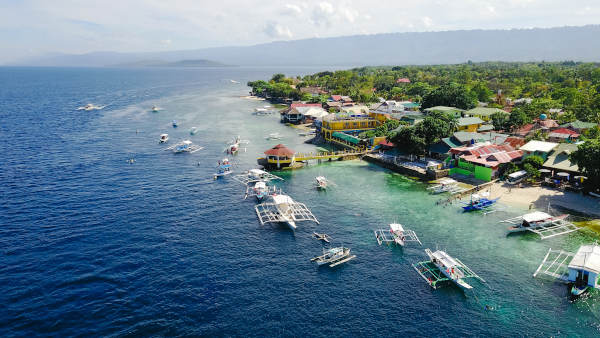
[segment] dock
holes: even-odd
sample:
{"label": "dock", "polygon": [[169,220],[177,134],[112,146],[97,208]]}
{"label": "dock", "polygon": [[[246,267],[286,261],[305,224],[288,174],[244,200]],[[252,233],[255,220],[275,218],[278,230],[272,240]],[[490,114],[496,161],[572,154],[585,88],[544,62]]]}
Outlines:
{"label": "dock", "polygon": [[439,179],[448,175],[448,170],[430,170],[418,165],[408,157],[404,156],[393,156],[382,154],[367,154],[361,158],[368,162],[377,164],[385,168],[401,174],[412,177],[416,177],[424,181]]}

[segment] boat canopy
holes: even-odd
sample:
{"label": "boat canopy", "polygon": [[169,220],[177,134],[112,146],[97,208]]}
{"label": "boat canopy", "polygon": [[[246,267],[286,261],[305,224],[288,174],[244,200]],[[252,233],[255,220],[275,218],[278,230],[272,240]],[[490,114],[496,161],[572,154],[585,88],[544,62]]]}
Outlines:
{"label": "boat canopy", "polygon": [[259,169],[250,169],[249,171],[250,175],[251,175],[255,177],[259,177],[267,173],[266,171]]}
{"label": "boat canopy", "polygon": [[286,203],[290,204],[294,203],[294,202],[290,196],[286,195],[273,195],[272,198],[275,204],[282,204]]}
{"label": "boat canopy", "polygon": [[393,223],[391,224],[390,225],[390,229],[394,232],[400,232],[404,231],[404,230],[401,224]]}
{"label": "boat canopy", "polygon": [[571,261],[568,265],[569,269],[583,270],[595,273],[600,275],[600,246],[596,245],[582,245],[578,250]]}
{"label": "boat canopy", "polygon": [[457,262],[453,258],[443,251],[437,251],[432,254],[433,258],[434,258],[442,263],[442,265],[448,268],[454,267],[457,266],[462,266]]}
{"label": "boat canopy", "polygon": [[360,139],[351,135],[341,132],[333,132],[331,136],[336,137],[348,142],[356,145],[357,144],[360,142]]}
{"label": "boat canopy", "polygon": [[544,212],[541,212],[538,211],[534,212],[523,215],[523,220],[529,223],[536,222],[552,218],[552,216]]}
{"label": "boat canopy", "polygon": [[526,175],[527,173],[527,171],[523,170],[509,174],[508,176],[513,179],[516,179]]}

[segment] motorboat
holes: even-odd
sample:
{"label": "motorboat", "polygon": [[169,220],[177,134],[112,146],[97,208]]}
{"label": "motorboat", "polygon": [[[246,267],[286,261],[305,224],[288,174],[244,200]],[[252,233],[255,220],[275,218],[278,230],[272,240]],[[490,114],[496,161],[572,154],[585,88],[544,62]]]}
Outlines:
{"label": "motorboat", "polygon": [[249,142],[250,141],[240,139],[240,136],[236,137],[230,141],[225,150],[226,153],[235,155],[239,151],[241,143],[242,144],[248,144]]}
{"label": "motorboat", "polygon": [[294,203],[295,203],[291,197],[287,195],[279,194],[280,195],[275,195],[271,197],[274,204],[282,220],[282,223],[286,223],[289,227],[295,230],[297,227],[293,207]]}
{"label": "motorboat", "polygon": [[312,258],[311,261],[316,262],[319,266],[324,265],[329,265],[329,267],[334,267],[338,265],[349,261],[357,257],[351,254],[351,249],[346,247],[341,246],[328,249],[323,249],[323,254],[319,256]]}
{"label": "motorboat", "polygon": [[316,183],[317,189],[323,190],[327,189],[328,184],[328,180],[323,176],[317,176],[316,179]]}
{"label": "motorboat", "polygon": [[222,178],[223,177],[232,174],[232,166],[230,162],[227,158],[226,158],[221,161],[220,160],[217,167],[217,171],[214,175],[214,179]]}
{"label": "motorboat", "polygon": [[499,200],[499,197],[494,199],[488,199],[489,194],[481,194],[475,194],[471,195],[471,200],[468,202],[463,202],[464,206],[462,206],[464,212],[480,211],[484,210],[489,209]]}
{"label": "motorboat", "polygon": [[454,193],[464,190],[462,188],[458,187],[458,183],[456,180],[449,178],[445,178],[441,180],[437,184],[431,187],[427,188],[432,194],[439,194],[447,192]]}
{"label": "motorboat", "polygon": [[152,107],[151,111],[154,112],[158,112],[161,110],[156,106],[152,106]]}
{"label": "motorboat", "polygon": [[413,267],[434,289],[438,287],[438,283],[449,281],[453,283],[465,291],[474,288],[466,282],[466,279],[475,278],[485,282],[483,279],[476,274],[458,259],[451,256],[444,251],[438,250],[433,252],[429,249],[425,249],[425,252],[428,256],[430,260],[413,264]]}
{"label": "motorboat", "polygon": [[192,127],[190,130],[190,135],[194,135],[200,130],[196,127]]}
{"label": "motorboat", "polygon": [[86,111],[99,110],[103,109],[106,106],[96,106],[93,104],[89,103],[84,106],[78,107],[77,110],[84,110]]}
{"label": "motorboat", "polygon": [[174,120],[172,121],[172,125],[174,128],[178,127],[178,124],[176,120]]}
{"label": "motorboat", "polygon": [[265,181],[257,181],[252,188],[253,195],[255,195],[258,201],[261,201],[269,195],[270,190],[267,185]]}
{"label": "motorboat", "polygon": [[159,139],[159,143],[166,143],[169,139],[169,138],[168,134],[161,134]]}
{"label": "motorboat", "polygon": [[203,149],[203,147],[195,145],[189,140],[185,140],[183,141],[178,143],[172,146],[165,149],[166,150],[173,150],[174,153],[193,153],[202,149]]}
{"label": "motorboat", "polygon": [[267,202],[262,203],[255,206],[255,209],[260,222],[263,225],[267,223],[283,223],[293,230],[297,228],[296,222],[303,221],[312,221],[319,223],[317,219],[308,208],[304,204],[294,201],[290,196],[283,194],[272,194]]}

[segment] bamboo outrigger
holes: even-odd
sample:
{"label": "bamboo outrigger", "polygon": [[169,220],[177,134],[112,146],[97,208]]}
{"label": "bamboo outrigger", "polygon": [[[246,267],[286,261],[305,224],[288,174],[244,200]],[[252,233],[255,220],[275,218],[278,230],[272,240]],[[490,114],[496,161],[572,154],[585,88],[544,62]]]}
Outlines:
{"label": "bamboo outrigger", "polygon": [[313,232],[313,238],[314,236],[317,240],[321,240],[325,242],[330,243],[331,237],[328,235],[324,233],[321,234],[316,232]]}
{"label": "bamboo outrigger", "polygon": [[397,223],[393,223],[389,225],[390,230],[379,229],[374,231],[378,244],[381,245],[384,243],[389,244],[396,244],[401,246],[405,246],[406,242],[416,242],[420,245],[423,245],[414,231],[408,229],[404,229],[402,225]]}
{"label": "bamboo outrigger", "polygon": [[472,289],[472,286],[466,283],[464,279],[475,278],[483,282],[486,282],[457,258],[452,257],[445,252],[440,250],[433,252],[429,249],[425,249],[426,254],[430,257],[430,261],[424,261],[413,264],[413,267],[419,274],[432,288],[436,289],[441,286],[437,285],[448,281],[453,283],[464,290]]}
{"label": "bamboo outrigger", "polygon": [[261,225],[268,223],[286,223],[292,230],[297,228],[296,222],[301,221],[312,221],[319,224],[319,222],[309,209],[302,203],[295,202],[292,198],[286,195],[278,194],[270,196],[270,202],[262,203],[255,206],[255,209]]}
{"label": "bamboo outrigger", "polygon": [[574,224],[566,220],[569,215],[552,216],[543,212],[536,211],[531,213],[501,221],[501,223],[508,223],[513,225],[507,229],[509,233],[514,233],[518,232],[529,231],[540,235],[541,239],[545,239],[570,233],[580,229]]}
{"label": "bamboo outrigger", "polygon": [[342,264],[356,258],[356,255],[350,255],[350,248],[343,247],[339,247],[328,249],[323,249],[323,255],[315,257],[311,259],[312,262],[316,262],[319,266],[328,264],[330,268]]}

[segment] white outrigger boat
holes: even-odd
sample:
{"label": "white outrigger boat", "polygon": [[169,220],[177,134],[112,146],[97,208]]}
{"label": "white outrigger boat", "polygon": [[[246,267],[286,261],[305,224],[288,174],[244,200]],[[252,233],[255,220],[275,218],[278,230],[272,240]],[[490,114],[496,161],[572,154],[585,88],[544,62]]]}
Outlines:
{"label": "white outrigger boat", "polygon": [[200,150],[204,149],[205,148],[197,145],[195,145],[189,140],[185,140],[183,141],[165,149],[166,150],[173,150],[174,153],[193,153]]}
{"label": "white outrigger boat", "polygon": [[316,185],[317,189],[323,190],[327,189],[327,188],[329,181],[323,176],[317,176],[316,179]]}
{"label": "white outrigger boat", "polygon": [[196,127],[192,127],[190,130],[190,135],[194,135],[200,130]]}
{"label": "white outrigger boat", "polygon": [[276,132],[277,133],[272,133],[265,137],[266,140],[277,140],[282,139],[282,135],[281,137],[280,133]]}
{"label": "white outrigger boat", "polygon": [[449,281],[453,283],[464,290],[472,289],[472,286],[468,284],[465,280],[471,278],[475,278],[485,282],[483,279],[476,274],[458,259],[451,256],[445,252],[440,250],[433,252],[429,249],[424,249],[430,260],[413,264],[413,268],[418,272],[429,285],[435,289],[439,287],[438,283]]}
{"label": "white outrigger boat", "polygon": [[294,230],[297,228],[296,222],[303,221],[312,221],[318,224],[319,222],[309,209],[304,204],[296,202],[290,197],[288,195],[280,194],[271,195],[269,202],[262,203],[255,206],[255,209],[261,225],[268,223],[284,223]]}
{"label": "white outrigger boat", "polygon": [[78,107],[77,110],[86,110],[84,111],[100,110],[107,106],[96,106],[93,104],[89,103],[84,106]]}
{"label": "white outrigger boat", "polygon": [[316,262],[319,266],[328,264],[330,268],[349,261],[357,257],[350,254],[350,248],[342,247],[336,247],[328,249],[323,249],[323,255],[315,257],[311,259],[312,262]]}
{"label": "white outrigger boat", "polygon": [[541,236],[541,239],[546,239],[580,230],[577,226],[566,220],[569,215],[565,214],[557,216],[552,216],[544,212],[536,211],[531,213],[501,221],[501,223],[508,223],[513,225],[507,228],[508,233],[514,233],[528,231],[535,233]]}
{"label": "white outrigger boat", "polygon": [[154,112],[159,112],[160,110],[160,108],[156,107],[158,106],[153,105],[151,111]]}
{"label": "white outrigger boat", "polygon": [[283,178],[272,174],[266,171],[259,169],[252,169],[242,174],[235,175],[233,178],[237,181],[245,185],[248,185],[260,181],[265,181],[267,182],[275,180],[283,180]]}
{"label": "white outrigger boat", "polygon": [[247,140],[241,140],[239,135],[237,137],[230,141],[224,151],[229,154],[233,154],[234,155],[238,153],[241,144],[247,144],[251,143]]}
{"label": "white outrigger boat", "polygon": [[398,223],[390,223],[389,226],[389,230],[379,229],[374,231],[378,244],[381,245],[384,243],[389,244],[395,244],[404,247],[407,242],[416,242],[420,245],[423,245],[414,231],[408,229],[404,229],[402,225]]}
{"label": "white outrigger boat", "polygon": [[258,181],[251,185],[247,185],[246,191],[244,199],[246,199],[253,196],[256,197],[257,201],[260,202],[270,195],[274,194],[277,191],[275,187],[269,187],[266,181]]}
{"label": "white outrigger boat", "polygon": [[572,253],[559,250],[549,250],[542,262],[533,275],[535,277],[541,273],[555,278],[562,282],[572,284],[571,295],[576,297],[584,293],[590,288],[600,289],[599,279],[600,271],[600,246],[595,245],[584,245],[580,246],[576,253]]}
{"label": "white outrigger boat", "polygon": [[317,239],[317,240],[321,240],[325,242],[330,243],[331,237],[328,235],[324,233],[321,233],[313,232],[313,237]]}
{"label": "white outrigger boat", "polygon": [[215,180],[222,177],[229,175],[233,173],[232,168],[232,166],[230,162],[227,158],[222,159],[224,160],[218,162],[217,171],[214,175]]}
{"label": "white outrigger boat", "polygon": [[444,178],[440,180],[439,180],[437,184],[433,186],[426,188],[433,194],[438,194],[445,193],[447,192],[452,194],[464,191],[464,189],[458,186],[458,182],[456,180],[449,178]]}
{"label": "white outrigger boat", "polygon": [[159,143],[166,143],[169,139],[168,134],[161,134],[159,139]]}

